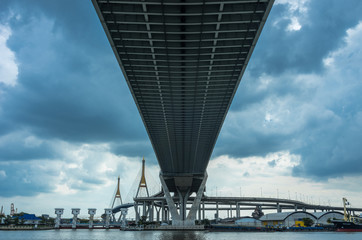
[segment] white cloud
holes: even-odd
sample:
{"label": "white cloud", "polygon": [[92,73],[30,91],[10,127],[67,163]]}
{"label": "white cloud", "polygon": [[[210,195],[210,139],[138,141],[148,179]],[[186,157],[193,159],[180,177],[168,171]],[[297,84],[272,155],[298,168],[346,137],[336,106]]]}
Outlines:
{"label": "white cloud", "polygon": [[[343,72],[343,79],[350,78],[355,78],[355,76],[361,76],[362,71],[361,70],[360,64],[362,61],[362,47],[360,43],[362,36],[362,22],[359,22],[355,27],[351,28],[346,31],[346,36],[344,39],[345,45],[338,49],[330,53],[323,61],[325,65],[328,69],[330,73],[335,74],[337,71],[339,75]],[[353,73],[353,76],[349,75]]]}
{"label": "white cloud", "polygon": [[307,13],[308,10],[307,5],[310,1],[311,0],[276,0],[275,4],[288,4],[288,8],[290,12],[296,12]]}
{"label": "white cloud", "polygon": [[0,51],[1,55],[0,60],[0,83],[2,83],[9,86],[15,86],[17,82],[18,72],[19,74],[18,68],[17,61],[16,63],[15,53],[7,46],[7,42],[12,33],[10,27],[6,25],[1,25],[0,23]]}
{"label": "white cloud", "polygon": [[[269,154],[263,157],[233,158],[229,156],[221,156],[211,160],[208,169],[207,196],[234,196],[261,197],[276,197],[288,199],[295,199],[315,204],[320,204],[336,206],[341,206],[342,202],[342,197],[346,197],[352,201],[356,206],[360,207],[359,201],[362,197],[362,193],[359,190],[358,184],[362,181],[362,177],[346,177],[319,182],[304,178],[291,176],[292,168],[300,162],[300,156],[283,151]],[[244,213],[249,215],[252,211]]]}
{"label": "white cloud", "polygon": [[308,12],[308,6],[307,6],[310,1],[311,0],[276,0],[275,5],[281,4],[286,5],[287,5],[288,9],[288,15],[286,16],[281,17],[274,22],[274,26],[278,25],[279,22],[286,19],[290,21],[290,22],[286,28],[286,31],[292,32],[295,31],[299,31],[302,27],[302,23],[305,19],[306,16]]}
{"label": "white cloud", "polygon": [[291,22],[287,27],[287,31],[299,31],[302,27],[300,23],[298,18],[297,17],[293,17],[289,20],[291,20]]}
{"label": "white cloud", "polygon": [[[24,196],[19,196],[8,198],[0,197],[0,201],[5,204],[9,204],[13,201],[20,211],[33,212],[38,214],[45,213],[52,214],[55,207],[61,207],[66,209],[65,216],[70,216],[70,208],[79,207],[82,209],[81,215],[87,216],[86,208],[97,207],[99,216],[104,212],[104,208],[108,208],[117,184],[117,177],[120,176],[120,184],[121,194],[124,202],[129,202],[133,200],[133,195],[137,189],[137,185],[139,182],[139,174],[142,163],[142,157],[136,157],[132,158],[123,156],[117,156],[111,153],[108,144],[83,144],[79,145],[67,143],[62,141],[54,140],[48,144],[54,146],[62,156],[55,160],[35,160],[18,163],[22,165],[27,171],[21,170],[23,175],[20,180],[25,183],[35,185],[43,182],[42,186],[50,186],[50,192],[46,193],[39,193],[35,196],[28,197]],[[146,179],[151,195],[159,190],[159,183],[157,177],[159,173],[159,167],[154,165],[148,165],[146,160]],[[7,176],[5,171],[0,170],[0,180]],[[2,161],[2,165],[8,165],[13,163]],[[130,217],[134,213],[130,209]]]}

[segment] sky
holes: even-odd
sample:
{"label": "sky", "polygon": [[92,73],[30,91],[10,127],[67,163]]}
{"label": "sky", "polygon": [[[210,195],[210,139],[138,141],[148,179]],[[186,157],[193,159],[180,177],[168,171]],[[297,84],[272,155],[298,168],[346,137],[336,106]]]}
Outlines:
{"label": "sky", "polygon": [[[129,199],[140,171],[142,156],[146,159],[148,175],[155,191],[160,187],[157,182],[159,170],[154,152],[134,102],[91,1],[2,0],[0,7],[0,203],[8,215],[11,202],[21,212],[54,214],[54,207],[65,208],[66,215],[70,215],[70,208],[81,207],[81,214],[86,215],[86,209],[97,207],[99,216],[110,203],[119,175],[121,180],[121,195]],[[208,167],[207,196],[256,196],[290,198],[317,204],[342,206],[342,197],[346,197],[355,207],[361,207],[362,191],[362,81],[361,76],[362,44],[362,0],[276,0],[244,75],[220,134]]]}

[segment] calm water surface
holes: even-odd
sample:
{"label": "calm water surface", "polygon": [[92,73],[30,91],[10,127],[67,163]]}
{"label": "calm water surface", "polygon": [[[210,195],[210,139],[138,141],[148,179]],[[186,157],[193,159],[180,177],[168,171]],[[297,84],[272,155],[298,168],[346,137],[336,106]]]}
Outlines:
{"label": "calm water surface", "polygon": [[115,240],[119,239],[126,240],[181,240],[185,239],[190,240],[263,240],[312,240],[316,239],[327,240],[362,240],[362,233],[345,233],[323,232],[313,232],[309,233],[293,232],[263,232],[259,233],[251,232],[170,232],[156,231],[124,232],[117,230],[47,230],[43,231],[0,231],[0,240],[47,240],[51,239],[58,240],[106,240],[110,239]]}

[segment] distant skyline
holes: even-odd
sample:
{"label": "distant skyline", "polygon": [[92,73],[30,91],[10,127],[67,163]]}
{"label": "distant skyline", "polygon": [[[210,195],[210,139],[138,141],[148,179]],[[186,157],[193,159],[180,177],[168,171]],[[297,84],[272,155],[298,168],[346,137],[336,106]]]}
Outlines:
{"label": "distant skyline", "polygon": [[[86,208],[96,207],[100,215],[110,202],[119,175],[121,179],[121,194],[126,197],[140,169],[142,157],[145,156],[148,171],[157,179],[159,170],[156,158],[140,116],[91,1],[2,0],[0,7],[0,203],[8,215],[11,202],[21,211],[39,214],[44,213],[53,214],[55,206],[65,208],[69,216],[71,207],[82,207],[81,215],[86,215]],[[244,75],[222,129],[209,164],[207,190],[207,195],[283,197],[324,204],[342,205],[342,197],[347,197],[353,206],[361,207],[362,157],[362,81],[361,77],[362,47],[362,2],[358,0],[276,0]]]}

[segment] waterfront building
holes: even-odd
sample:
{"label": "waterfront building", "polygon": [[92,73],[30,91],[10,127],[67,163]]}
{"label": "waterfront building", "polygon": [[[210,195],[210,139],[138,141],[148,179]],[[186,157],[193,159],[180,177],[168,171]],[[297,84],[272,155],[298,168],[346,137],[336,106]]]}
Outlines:
{"label": "waterfront building", "polygon": [[24,214],[22,215],[17,217],[22,224],[33,225],[38,225],[42,219],[38,217],[35,216],[35,214]]}
{"label": "waterfront building", "polygon": [[344,217],[343,213],[334,211],[329,211],[331,212],[316,212],[312,214],[317,217],[317,220],[316,225],[329,225],[333,226],[334,224],[329,220],[338,219],[343,219]]}
{"label": "waterfront building", "polygon": [[311,212],[313,213],[302,211],[296,211],[292,212],[273,213],[267,214],[261,217],[260,220],[265,227],[271,227],[275,228],[276,227],[282,228],[283,227],[308,227],[308,223],[307,225],[305,221],[309,221],[310,224],[311,222],[311,226],[324,225],[330,225],[330,219],[343,219],[343,213],[333,211],[329,212]]}

